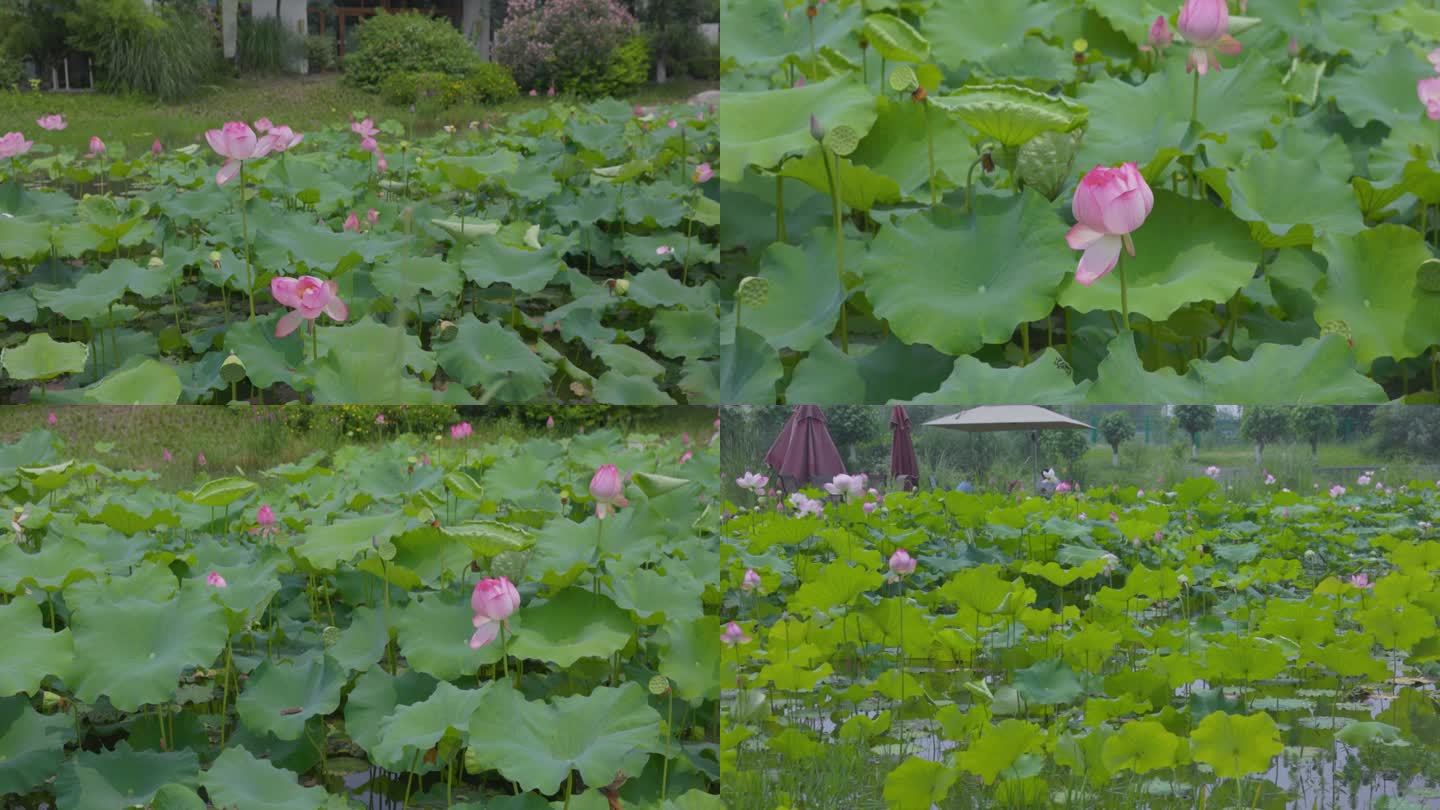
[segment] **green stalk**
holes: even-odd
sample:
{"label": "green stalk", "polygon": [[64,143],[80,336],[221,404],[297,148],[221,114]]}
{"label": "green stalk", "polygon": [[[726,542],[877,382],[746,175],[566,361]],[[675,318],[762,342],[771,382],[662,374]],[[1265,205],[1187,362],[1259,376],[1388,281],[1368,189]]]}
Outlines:
{"label": "green stalk", "polygon": [[239,170],[240,182],[240,206],[242,218],[242,236],[244,241],[247,276],[250,320],[255,319],[254,281],[253,270],[251,260],[251,251],[248,233],[248,221],[246,209],[245,192],[246,179],[243,160],[241,161]]}
{"label": "green stalk", "polygon": [[786,231],[784,219],[784,212],[783,175],[779,169],[777,169],[776,178],[776,224],[777,232],[776,241],[782,244],[786,243]]}
{"label": "green stalk", "polygon": [[1128,315],[1128,288],[1127,279],[1124,266],[1124,251],[1122,247],[1121,253],[1117,261],[1117,272],[1119,276],[1121,289],[1122,322],[1124,330],[1128,333],[1130,330],[1130,325]]}
{"label": "green stalk", "polygon": [[1200,74],[1197,69],[1193,75],[1193,85],[1192,104],[1191,119],[1192,123],[1198,123],[1198,98],[1200,90]]}
{"label": "green stalk", "polygon": [[937,206],[934,145],[929,113],[929,102],[923,102],[924,124],[928,152],[929,172],[928,180],[930,188],[931,206]]}
{"label": "green stalk", "polygon": [[661,799],[662,803],[668,798],[668,770],[670,741],[673,735],[673,688],[667,691],[668,700],[664,759],[662,765]]}
{"label": "green stalk", "polygon": [[[838,175],[839,167],[839,158],[837,154],[835,171],[831,170],[827,149],[821,146],[822,165],[824,166],[832,199],[833,226],[835,231],[836,245],[836,259],[837,273],[842,291],[845,287],[844,270],[843,233]],[[839,316],[839,328],[841,335],[841,352],[848,354],[848,329],[846,307],[842,300]]]}

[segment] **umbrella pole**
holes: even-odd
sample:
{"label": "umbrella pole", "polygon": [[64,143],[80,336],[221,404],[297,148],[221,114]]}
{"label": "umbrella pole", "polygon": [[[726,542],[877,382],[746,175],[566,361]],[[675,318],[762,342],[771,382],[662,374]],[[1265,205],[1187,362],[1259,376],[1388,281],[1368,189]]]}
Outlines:
{"label": "umbrella pole", "polygon": [[1039,431],[1031,431],[1032,457],[1032,466],[1033,474],[1031,492],[1038,492],[1040,479],[1038,450],[1039,436]]}

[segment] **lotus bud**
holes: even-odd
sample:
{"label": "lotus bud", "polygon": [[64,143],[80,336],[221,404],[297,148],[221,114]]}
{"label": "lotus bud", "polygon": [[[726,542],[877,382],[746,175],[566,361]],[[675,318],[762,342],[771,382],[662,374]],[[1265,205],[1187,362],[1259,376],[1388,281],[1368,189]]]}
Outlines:
{"label": "lotus bud", "polygon": [[810,133],[813,139],[819,142],[823,142],[825,137],[826,131],[821,125],[817,117],[813,113],[810,117]]}
{"label": "lotus bud", "polygon": [[68,707],[68,700],[60,694],[46,690],[42,690],[42,711],[45,713],[52,713],[58,711],[62,711]]}
{"label": "lotus bud", "polygon": [[222,256],[219,251],[211,251],[208,257],[210,262],[216,267],[218,268],[221,262]]}
{"label": "lotus bud", "polygon": [[617,296],[627,296],[631,283],[629,279],[621,278],[613,280],[612,289]]}

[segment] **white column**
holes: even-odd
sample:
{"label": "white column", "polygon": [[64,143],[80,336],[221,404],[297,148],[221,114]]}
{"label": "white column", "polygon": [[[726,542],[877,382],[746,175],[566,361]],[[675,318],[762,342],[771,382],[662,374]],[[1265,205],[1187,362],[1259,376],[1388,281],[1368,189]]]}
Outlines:
{"label": "white column", "polygon": [[490,16],[490,0],[463,0],[461,26],[462,32],[470,41],[482,58],[488,62],[490,58],[491,21]]}
{"label": "white column", "polygon": [[222,29],[222,44],[224,57],[228,60],[232,60],[236,57],[237,39],[237,28],[238,0],[221,0]]}
{"label": "white column", "polygon": [[257,20],[264,19],[268,19],[277,16],[277,0],[252,0],[252,18]]}
{"label": "white column", "polygon": [[[279,14],[282,27],[294,33],[299,39],[303,40],[307,33],[307,18],[306,14],[307,0],[279,0]],[[308,73],[308,61],[305,50],[301,48],[295,58],[287,65],[287,69],[300,74]]]}

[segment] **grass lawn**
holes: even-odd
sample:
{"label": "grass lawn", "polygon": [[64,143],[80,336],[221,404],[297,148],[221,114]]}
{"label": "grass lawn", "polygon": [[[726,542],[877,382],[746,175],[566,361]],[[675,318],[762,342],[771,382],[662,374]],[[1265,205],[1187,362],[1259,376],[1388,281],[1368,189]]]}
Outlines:
{"label": "grass lawn", "polygon": [[[85,151],[90,137],[98,134],[112,151],[122,144],[131,155],[146,149],[158,138],[167,149],[203,142],[203,132],[230,120],[251,121],[264,117],[302,132],[346,123],[354,116],[373,116],[377,121],[391,118],[410,124],[410,109],[387,104],[380,96],[343,84],[338,73],[312,76],[240,79],[205,87],[197,97],[179,103],[163,103],[141,97],[86,93],[36,93],[0,92],[0,133],[19,128],[29,139]],[[510,103],[492,106],[466,105],[415,117],[415,127],[424,134],[446,125],[467,126],[470,121],[485,121],[542,107],[553,99],[524,96]],[[715,85],[696,81],[675,81],[662,85],[648,85],[628,100],[632,103],[648,105],[681,102]],[[34,122],[39,116],[56,113],[66,116],[68,128],[58,133],[42,131]]]}
{"label": "grass lawn", "polygon": [[[91,458],[114,468],[150,469],[160,473],[160,485],[167,487],[190,486],[199,467],[199,454],[205,454],[206,468],[212,475],[254,475],[262,469],[299,460],[315,450],[332,450],[356,440],[327,425],[306,431],[287,429],[278,406],[231,408],[205,405],[53,406],[31,404],[0,407],[0,446],[33,430],[47,428],[63,440],[66,449],[61,457]],[[713,429],[714,409],[697,407],[655,408],[619,408],[612,409],[609,418],[616,429],[672,436],[685,431],[703,442]],[[481,444],[509,437],[519,441],[544,435],[568,435],[574,430],[561,418],[554,433],[526,425],[498,410],[493,417],[478,417],[466,411],[474,432],[470,441]],[[55,426],[47,426],[50,412],[57,414]],[[170,450],[172,461],[164,461],[164,450]]]}

